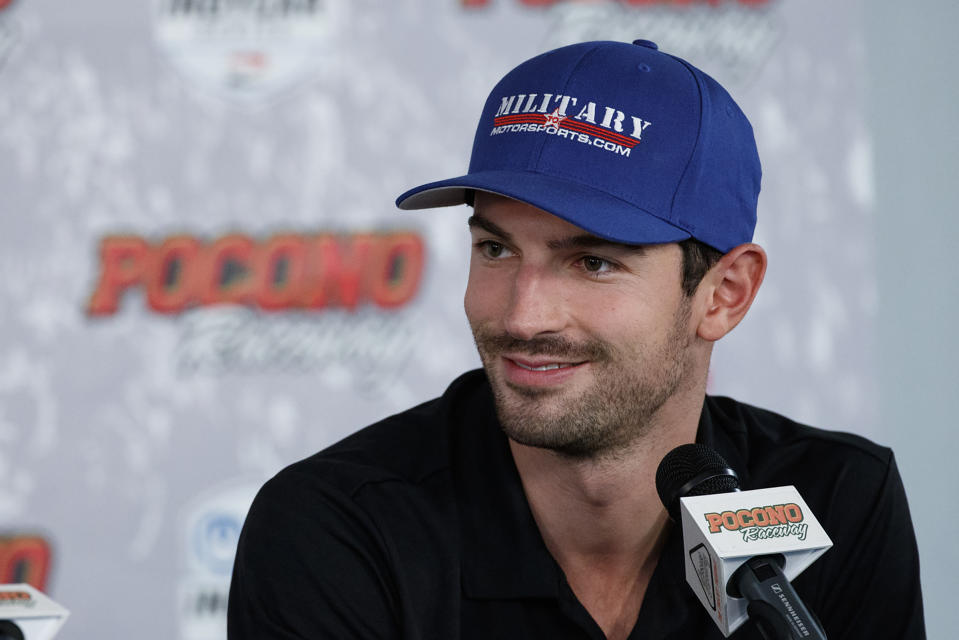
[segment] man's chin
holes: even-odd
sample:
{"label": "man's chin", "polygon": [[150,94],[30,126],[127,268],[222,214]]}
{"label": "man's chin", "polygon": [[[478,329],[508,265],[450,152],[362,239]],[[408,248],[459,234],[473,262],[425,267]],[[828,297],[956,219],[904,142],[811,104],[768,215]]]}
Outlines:
{"label": "man's chin", "polygon": [[563,399],[563,394],[557,390],[506,385],[506,389],[494,394],[494,398],[497,414],[506,434],[522,444],[540,447],[551,448],[555,445],[553,432],[557,425],[567,425],[576,411]]}
{"label": "man's chin", "polygon": [[[523,446],[548,451],[570,459],[580,460],[593,458],[602,453],[604,449],[600,441],[585,434],[575,434],[556,428],[555,423],[550,430],[532,431],[528,429],[529,425],[525,425],[525,429],[517,428],[516,422],[501,425],[505,435],[514,443]],[[540,418],[548,422],[549,418]]]}
{"label": "man's chin", "polygon": [[559,395],[561,390],[554,388],[535,387],[517,384],[510,382],[505,382],[504,385],[511,393],[525,399],[536,399]]}

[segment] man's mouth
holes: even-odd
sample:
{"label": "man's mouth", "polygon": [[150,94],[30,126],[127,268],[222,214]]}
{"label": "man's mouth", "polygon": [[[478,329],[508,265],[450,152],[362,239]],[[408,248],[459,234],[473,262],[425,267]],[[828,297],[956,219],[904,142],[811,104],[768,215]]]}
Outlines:
{"label": "man's mouth", "polygon": [[541,365],[528,365],[518,361],[512,360],[518,367],[531,371],[547,371],[576,366],[576,363],[552,363]]}
{"label": "man's mouth", "polygon": [[551,388],[558,388],[569,383],[578,376],[580,371],[591,363],[589,359],[584,360],[572,359],[557,360],[555,354],[549,356],[539,355],[522,355],[515,353],[509,355],[501,354],[502,372],[504,381],[515,388],[529,389],[534,388],[546,389]]}
{"label": "man's mouth", "polygon": [[503,354],[503,358],[520,369],[533,372],[547,372],[574,368],[584,364],[588,361],[586,360],[571,360],[560,361],[549,359],[543,357],[512,355]]}

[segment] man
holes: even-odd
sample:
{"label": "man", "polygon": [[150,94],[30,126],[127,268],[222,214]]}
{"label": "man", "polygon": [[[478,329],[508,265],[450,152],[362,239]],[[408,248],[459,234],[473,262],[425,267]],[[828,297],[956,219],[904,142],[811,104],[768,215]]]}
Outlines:
{"label": "man", "polygon": [[[916,547],[902,486],[890,451],[851,435],[816,430],[763,410],[704,394],[712,345],[743,319],[763,280],[767,255],[751,241],[761,177],[751,125],[724,89],[706,74],[646,41],[582,43],[548,52],[516,67],[493,89],[479,122],[468,175],[415,188],[398,199],[401,209],[470,203],[473,248],[465,308],[484,367],[459,377],[442,397],[373,425],[278,474],[257,496],[241,537],[230,594],[230,638],[718,638],[723,637],[684,581],[681,530],[670,521],[654,489],[654,474],[663,456],[677,445],[698,441],[713,447],[737,470],[745,489],[794,484],[823,524],[835,546],[794,582],[805,603],[818,614],[830,638],[920,638],[924,636]],[[759,638],[749,622],[732,637]]]}

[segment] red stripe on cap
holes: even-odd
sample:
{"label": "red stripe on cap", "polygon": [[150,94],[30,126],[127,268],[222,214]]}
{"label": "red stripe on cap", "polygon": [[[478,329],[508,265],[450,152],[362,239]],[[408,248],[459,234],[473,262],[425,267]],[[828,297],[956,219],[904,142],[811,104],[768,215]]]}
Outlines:
{"label": "red stripe on cap", "polygon": [[573,120],[567,120],[560,123],[560,126],[573,130],[593,135],[614,143],[620,144],[629,148],[632,148],[641,141],[634,138],[628,137],[595,125]]}
{"label": "red stripe on cap", "polygon": [[541,124],[545,121],[545,117],[539,114],[518,114],[516,115],[502,116],[494,119],[494,126],[499,126],[504,124],[529,123]]}

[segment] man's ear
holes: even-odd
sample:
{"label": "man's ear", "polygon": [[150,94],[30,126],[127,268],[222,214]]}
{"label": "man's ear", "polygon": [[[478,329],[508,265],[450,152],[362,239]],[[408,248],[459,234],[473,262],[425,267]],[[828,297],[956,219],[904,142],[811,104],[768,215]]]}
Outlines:
{"label": "man's ear", "polygon": [[763,280],[767,264],[767,257],[765,252],[758,244],[748,243],[736,247],[723,256],[720,260],[707,274],[697,295],[704,295],[704,313],[697,329],[698,336],[711,342],[720,339],[732,330],[743,318],[753,302]]}

